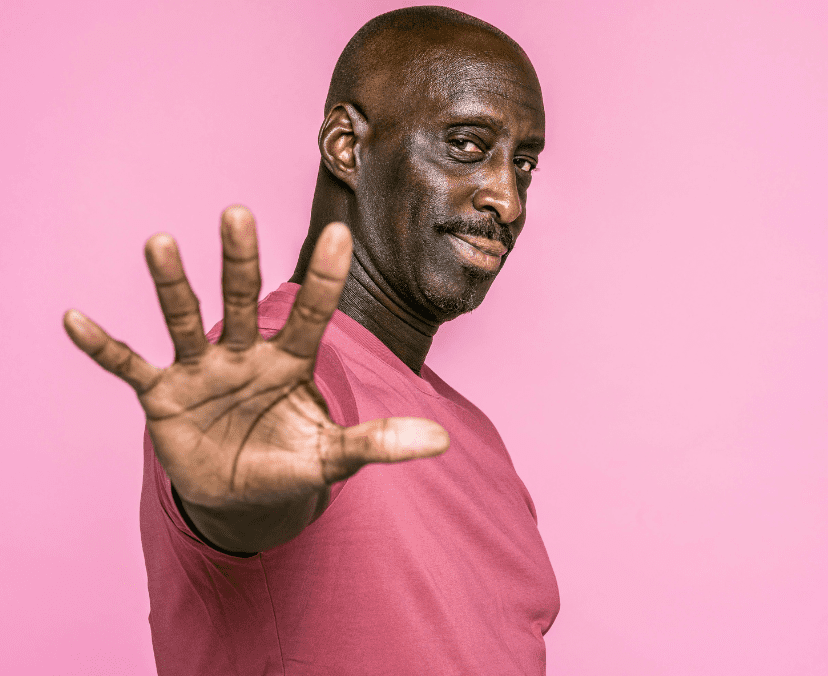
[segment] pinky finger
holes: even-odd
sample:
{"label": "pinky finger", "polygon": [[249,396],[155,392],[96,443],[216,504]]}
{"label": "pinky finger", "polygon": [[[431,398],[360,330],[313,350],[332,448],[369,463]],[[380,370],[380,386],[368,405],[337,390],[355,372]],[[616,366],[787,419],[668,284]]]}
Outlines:
{"label": "pinky finger", "polygon": [[151,365],[130,349],[127,345],[112,338],[97,324],[76,310],[69,310],[64,315],[63,320],[65,330],[75,345],[87,354],[102,367],[130,385],[139,395],[148,390],[158,380],[161,370]]}

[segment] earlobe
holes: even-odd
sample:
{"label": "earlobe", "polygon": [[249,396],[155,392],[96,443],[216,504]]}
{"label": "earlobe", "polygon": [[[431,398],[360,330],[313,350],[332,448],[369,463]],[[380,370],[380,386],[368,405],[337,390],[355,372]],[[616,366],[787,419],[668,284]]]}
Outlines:
{"label": "earlobe", "polygon": [[349,186],[352,190],[356,189],[359,166],[359,151],[367,130],[367,121],[360,111],[351,104],[338,102],[330,111],[326,117],[320,130],[318,141],[322,160],[331,173]]}

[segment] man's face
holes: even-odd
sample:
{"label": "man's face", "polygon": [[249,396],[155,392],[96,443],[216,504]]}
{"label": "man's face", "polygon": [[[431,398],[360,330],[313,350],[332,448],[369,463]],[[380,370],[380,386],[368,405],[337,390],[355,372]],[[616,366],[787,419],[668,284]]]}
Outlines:
{"label": "man's face", "polygon": [[544,140],[544,119],[542,99],[537,79],[526,61],[501,45],[500,52],[448,58],[428,78],[428,94],[410,97],[398,94],[390,124],[376,125],[363,153],[358,186],[355,255],[370,258],[370,266],[397,297],[424,319],[444,322],[479,306],[521,231],[526,218],[526,195]]}

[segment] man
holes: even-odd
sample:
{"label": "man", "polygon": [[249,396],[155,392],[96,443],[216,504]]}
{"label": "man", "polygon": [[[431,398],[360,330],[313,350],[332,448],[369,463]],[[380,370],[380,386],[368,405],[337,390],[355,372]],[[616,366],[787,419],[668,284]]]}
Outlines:
{"label": "man", "polygon": [[442,381],[423,363],[438,325],[479,306],[524,225],[527,189],[545,137],[540,85],[527,57],[513,40],[481,21],[447,8],[421,7],[390,12],[367,23],[348,44],[334,70],[319,138],[321,161],[309,231],[292,280],[256,306],[261,286],[253,216],[244,207],[230,207],[222,216],[224,323],[205,338],[199,310],[171,236],[157,234],[146,243],[147,260],[175,348],[176,360],[167,370],[156,369],[74,310],[66,313],[65,326],[74,343],[135,388],[147,417],[142,532],[149,581],[153,640],[159,674],[542,674],[545,658],[543,637],[558,611],[557,586],[538,531],[533,506],[494,427],[482,413]]}

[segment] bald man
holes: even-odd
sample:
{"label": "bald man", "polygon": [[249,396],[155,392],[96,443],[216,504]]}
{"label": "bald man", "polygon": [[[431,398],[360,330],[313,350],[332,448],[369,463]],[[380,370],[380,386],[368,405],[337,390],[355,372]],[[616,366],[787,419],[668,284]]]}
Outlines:
{"label": "bald man", "polygon": [[307,238],[292,279],[259,303],[260,281],[254,220],[244,207],[231,207],[222,215],[224,321],[207,335],[173,239],[163,234],[149,239],[145,252],[176,352],[174,364],[163,370],[150,365],[75,310],[65,314],[66,330],[80,349],[135,388],[147,418],[141,521],[151,601],[150,621],[159,675],[346,674],[544,674],[544,637],[559,609],[556,581],[536,525],[535,510],[491,421],[423,364],[438,326],[479,305],[514,245],[526,220],[526,194],[545,139],[540,83],[524,51],[501,31],[477,19],[446,8],[422,7],[390,12],[369,22],[349,41],[334,70],[319,138],[321,161]]}

